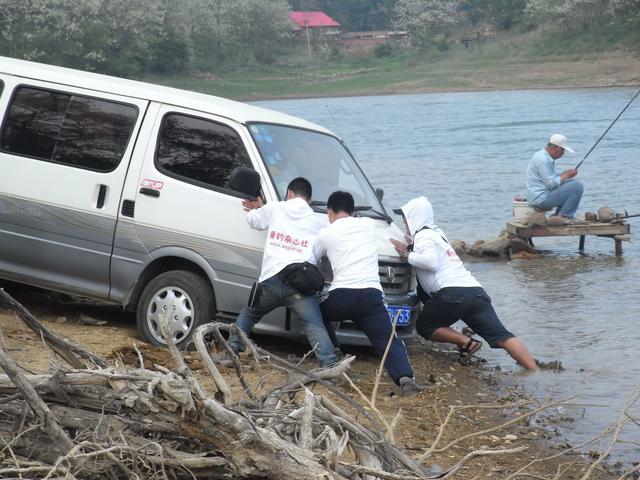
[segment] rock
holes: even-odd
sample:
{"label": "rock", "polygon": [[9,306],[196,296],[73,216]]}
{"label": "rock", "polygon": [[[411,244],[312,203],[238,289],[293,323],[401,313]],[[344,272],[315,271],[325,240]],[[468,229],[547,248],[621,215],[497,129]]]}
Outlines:
{"label": "rock", "polygon": [[596,222],[598,221],[598,217],[596,213],[594,212],[586,212],[585,215],[585,221],[592,222]]}
{"label": "rock", "polygon": [[80,324],[81,323],[85,325],[94,325],[98,326],[107,324],[107,321],[101,320],[96,319],[82,313],[79,317]]}
{"label": "rock", "polygon": [[553,215],[549,217],[546,220],[547,225],[552,226],[563,226],[567,223],[566,222],[565,218],[559,215]]}
{"label": "rock", "polygon": [[565,370],[560,360],[554,360],[546,362],[535,359],[535,362],[537,366],[541,369],[546,370],[563,371]]}
{"label": "rock", "polygon": [[464,241],[460,240],[453,240],[452,242],[451,240],[451,245],[456,253],[460,255],[467,253],[466,247],[466,243]]}
{"label": "rock", "polygon": [[517,440],[519,438],[516,435],[512,434],[508,434],[503,437],[504,440],[511,441]]}
{"label": "rock", "polygon": [[527,240],[516,237],[509,240],[509,247],[512,253],[523,251],[532,253],[536,253],[536,250],[531,246]]}
{"label": "rock", "polygon": [[545,226],[546,224],[546,217],[544,212],[536,212],[538,213],[534,213],[527,217],[527,225],[530,226]]}
{"label": "rock", "polygon": [[434,464],[433,464],[430,469],[429,473],[429,477],[436,478],[443,475],[444,473],[444,469],[440,465]]}
{"label": "rock", "polygon": [[604,206],[606,207],[601,207],[598,211],[598,216],[599,222],[604,223],[610,222],[611,221],[615,219],[615,212],[611,208]]}
{"label": "rock", "polygon": [[479,247],[483,255],[491,256],[495,256],[506,255],[510,242],[508,239],[496,239],[494,240],[486,241]]}
{"label": "rock", "polygon": [[482,249],[480,248],[469,248],[471,249],[467,250],[467,254],[476,257],[481,257],[482,255]]}

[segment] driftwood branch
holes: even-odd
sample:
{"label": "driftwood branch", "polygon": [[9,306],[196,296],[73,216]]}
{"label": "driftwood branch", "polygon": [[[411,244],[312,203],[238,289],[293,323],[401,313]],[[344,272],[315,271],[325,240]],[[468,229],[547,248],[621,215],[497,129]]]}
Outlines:
{"label": "driftwood branch", "polygon": [[0,306],[8,309],[12,311],[30,328],[54,351],[70,365],[75,368],[90,367],[94,365],[103,368],[109,366],[105,360],[91,352],[69,341],[61,338],[48,329],[22,305],[14,299],[2,288],[0,288]]}
{"label": "driftwood branch", "polygon": [[[145,369],[141,351],[137,350],[139,368],[130,368],[117,361],[113,367],[101,362],[101,369],[79,367],[69,370],[37,375],[23,374],[4,348],[0,348],[0,364],[6,375],[0,375],[0,438],[8,440],[4,449],[9,455],[0,456],[0,475],[39,478],[212,478],[342,479],[355,472],[341,465],[344,456],[352,451],[356,460],[353,464],[393,474],[399,467],[424,477],[424,469],[400,447],[386,440],[377,422],[361,405],[336,388],[331,381],[341,377],[354,359],[349,358],[333,368],[309,371],[258,348],[245,336],[243,340],[256,361],[287,377],[283,383],[260,395],[250,387],[239,361],[235,373],[237,387],[250,394],[246,402],[232,403],[230,379],[222,376],[210,358],[203,336],[209,334],[225,348],[226,340],[221,332],[236,328],[223,324],[210,324],[199,328],[195,341],[198,352],[222,397],[209,395],[199,382],[170,338],[166,338],[176,371],[163,367],[153,370]],[[325,396],[312,393],[312,384],[321,384],[366,420],[367,425]],[[60,340],[57,347],[76,356],[79,351]],[[14,307],[30,318],[37,331],[39,322],[15,302]],[[93,353],[85,352],[79,358],[94,359]],[[371,478],[361,472],[361,478]]]}
{"label": "driftwood branch", "polygon": [[64,450],[69,450],[73,447],[73,443],[69,437],[59,425],[44,401],[40,398],[35,389],[28,381],[17,365],[10,356],[5,348],[3,335],[0,330],[0,368],[2,368],[9,378],[18,388],[29,407],[35,414],[41,423],[42,429],[49,437],[54,442]]}

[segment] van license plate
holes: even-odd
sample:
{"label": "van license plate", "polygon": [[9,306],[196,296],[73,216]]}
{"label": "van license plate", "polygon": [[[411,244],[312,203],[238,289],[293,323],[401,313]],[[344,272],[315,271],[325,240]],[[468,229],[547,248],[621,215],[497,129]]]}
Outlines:
{"label": "van license plate", "polygon": [[396,326],[405,326],[410,324],[411,314],[411,308],[407,306],[387,306],[387,308],[392,322],[397,316]]}

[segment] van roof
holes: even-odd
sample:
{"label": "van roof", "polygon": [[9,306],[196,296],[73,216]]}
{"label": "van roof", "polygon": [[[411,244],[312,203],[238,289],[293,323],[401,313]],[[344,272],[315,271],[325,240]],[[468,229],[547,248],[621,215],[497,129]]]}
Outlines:
{"label": "van roof", "polygon": [[110,93],[172,105],[184,107],[225,117],[244,124],[251,122],[260,122],[280,124],[318,131],[336,136],[324,127],[290,115],[236,101],[210,95],[143,82],[45,64],[21,60],[0,56],[0,72],[23,78],[42,80],[63,85],[74,86],[98,92]]}

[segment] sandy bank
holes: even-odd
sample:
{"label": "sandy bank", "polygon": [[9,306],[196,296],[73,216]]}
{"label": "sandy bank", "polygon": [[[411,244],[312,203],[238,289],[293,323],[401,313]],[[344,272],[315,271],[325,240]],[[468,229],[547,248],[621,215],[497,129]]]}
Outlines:
{"label": "sandy bank", "polygon": [[[455,478],[504,479],[534,461],[524,472],[537,476],[561,479],[580,478],[587,468],[588,457],[573,455],[566,450],[567,445],[550,429],[528,418],[504,428],[497,427],[538,406],[517,384],[517,375],[490,371],[481,360],[482,352],[478,355],[479,361],[465,368],[455,361],[456,353],[451,351],[436,351],[430,342],[413,341],[409,348],[417,379],[431,385],[423,392],[411,398],[398,397],[396,386],[385,376],[379,392],[378,407],[389,420],[401,409],[402,415],[396,431],[398,441],[417,456],[433,445],[439,435],[438,448],[425,463],[435,473],[448,469],[468,453],[482,448],[505,449],[526,446],[524,453],[482,456],[470,461],[461,468]],[[133,317],[117,309],[53,293],[8,284],[5,289],[21,302],[53,331],[83,345],[97,354],[112,361],[118,357],[134,365],[139,361],[137,355],[129,355],[134,341],[149,362],[171,366],[168,352],[141,343],[137,337]],[[12,313],[0,309],[0,331],[13,358],[31,372],[46,372],[53,356],[32,332]],[[371,394],[378,362],[368,349],[354,349],[349,352],[357,356],[349,375],[366,396]],[[258,341],[265,347],[284,357],[300,357],[306,351],[303,346],[262,336]],[[206,373],[196,355],[187,354],[188,366],[200,376]],[[618,478],[605,470],[598,469],[590,478],[595,479]],[[470,434],[469,438],[446,448],[450,443]],[[544,414],[547,422],[553,422],[554,413]],[[80,315],[88,316],[96,322],[81,321]],[[357,395],[343,383],[340,388]],[[456,413],[445,420],[453,407]]]}

